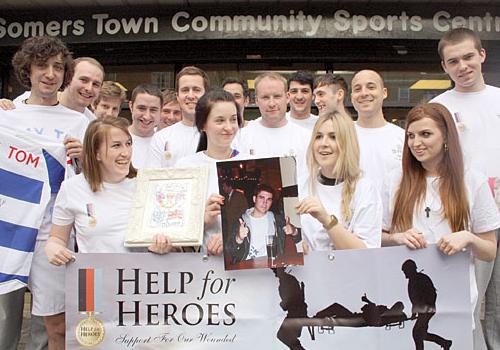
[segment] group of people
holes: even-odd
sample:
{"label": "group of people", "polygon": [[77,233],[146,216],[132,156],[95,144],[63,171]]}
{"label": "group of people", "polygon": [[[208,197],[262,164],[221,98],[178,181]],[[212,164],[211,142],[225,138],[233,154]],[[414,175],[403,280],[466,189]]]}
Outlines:
{"label": "group of people", "polygon": [[[72,61],[69,51],[58,38],[36,37],[26,40],[11,61],[18,79],[30,91],[12,103],[0,101],[0,124],[23,130],[37,131],[49,140],[64,143],[67,155],[81,173],[64,181],[58,192],[54,191],[35,245],[29,281],[33,302],[32,315],[43,317],[48,336],[49,349],[64,349],[64,265],[74,259],[73,229],[79,252],[127,252],[123,245],[129,211],[132,205],[137,169],[204,165],[210,167],[204,221],[205,232],[202,251],[219,256],[223,251],[221,212],[231,199],[220,194],[216,161],[283,156],[296,156],[300,201],[296,208],[301,217],[304,250],[355,249],[398,245],[420,250],[433,243],[447,256],[467,249],[471,250],[476,266],[471,262],[471,300],[475,313],[474,337],[475,349],[486,349],[477,306],[488,288],[485,325],[489,350],[498,347],[499,317],[498,303],[499,263],[494,264],[497,247],[495,232],[500,226],[500,215],[492,194],[500,148],[496,135],[500,129],[498,100],[500,89],[485,84],[481,69],[486,56],[477,33],[461,28],[447,32],[438,44],[443,68],[455,84],[454,88],[411,110],[407,116],[405,130],[385,120],[382,107],[388,91],[380,74],[372,70],[362,70],[353,75],[350,91],[345,80],[330,73],[317,77],[302,71],[293,74],[287,79],[276,73],[264,73],[255,78],[255,100],[262,117],[247,123],[242,116],[250,98],[246,83],[229,77],[220,88],[210,89],[209,75],[195,66],[184,67],[176,76],[175,91],[162,92],[151,84],[140,84],[132,92],[129,104],[132,122],[117,117],[125,98],[124,88],[113,82],[104,82],[104,69],[95,59],[85,57]],[[293,237],[297,232],[266,214],[276,196],[274,190],[261,186],[254,197],[255,205],[240,210],[238,224],[230,237],[231,247],[240,260],[249,258],[263,246],[263,237],[253,227],[277,226]],[[20,289],[0,296],[0,349],[15,349],[19,337],[24,291]],[[158,234],[147,250],[161,255],[175,250],[167,234]],[[357,116],[355,123],[343,104],[349,94]],[[415,339],[417,349],[423,349],[424,334]],[[318,108],[319,116],[310,114],[313,101]]]}

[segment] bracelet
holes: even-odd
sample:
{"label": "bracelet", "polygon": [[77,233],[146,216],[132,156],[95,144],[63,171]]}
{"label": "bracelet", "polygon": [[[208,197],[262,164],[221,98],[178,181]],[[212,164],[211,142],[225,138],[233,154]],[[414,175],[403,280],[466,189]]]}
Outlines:
{"label": "bracelet", "polygon": [[330,221],[327,225],[323,225],[324,229],[328,231],[338,224],[338,220],[336,216],[333,214],[331,214],[330,217]]}

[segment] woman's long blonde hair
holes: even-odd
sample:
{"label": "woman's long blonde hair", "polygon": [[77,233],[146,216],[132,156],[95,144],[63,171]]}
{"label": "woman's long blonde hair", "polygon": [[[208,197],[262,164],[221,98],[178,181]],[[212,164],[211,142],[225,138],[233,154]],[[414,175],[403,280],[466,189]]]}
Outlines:
{"label": "woman's long blonde hair", "polygon": [[314,155],[314,143],[319,129],[325,122],[330,121],[333,123],[333,127],[339,152],[337,161],[332,174],[327,174],[323,173],[324,176],[336,178],[339,182],[344,182],[342,193],[341,211],[344,222],[350,221],[352,214],[350,206],[356,187],[356,185],[361,173],[359,166],[359,146],[354,123],[350,117],[337,111],[319,118],[314,127],[307,152],[307,162],[310,175],[309,185],[311,194],[316,194],[316,180],[319,175],[321,170],[317,161]]}

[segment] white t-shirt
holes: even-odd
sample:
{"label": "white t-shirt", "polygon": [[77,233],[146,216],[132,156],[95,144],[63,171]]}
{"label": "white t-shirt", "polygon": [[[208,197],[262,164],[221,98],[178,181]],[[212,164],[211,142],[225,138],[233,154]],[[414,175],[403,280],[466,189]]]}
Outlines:
{"label": "white t-shirt", "polygon": [[[15,103],[21,103],[25,100],[29,98],[31,94],[31,91],[27,90],[29,91],[26,91],[22,94],[17,97],[12,101]],[[90,122],[96,119],[96,117],[92,111],[88,108],[85,108],[83,114],[89,121]]]}
{"label": "white t-shirt", "polygon": [[83,113],[84,115],[89,121],[90,122],[96,119],[97,119],[95,115],[89,108],[85,108],[84,112]]}
{"label": "white t-shirt", "polygon": [[382,190],[384,179],[394,168],[401,168],[403,145],[404,147],[404,138],[405,134],[403,129],[391,123],[387,123],[385,126],[378,128],[362,128],[356,121],[355,125],[357,133],[360,150],[360,167],[366,177],[373,181],[378,191]]}
{"label": "white t-shirt", "polygon": [[287,112],[286,115],[287,119],[292,122],[311,131],[312,132],[316,122],[319,118],[319,116],[312,114],[307,118],[305,119],[296,119],[292,117],[291,118],[290,112]]}
{"label": "white t-shirt", "polygon": [[[315,196],[319,198],[325,209],[328,214],[333,214],[337,217],[344,228],[362,239],[368,248],[377,248],[381,246],[382,212],[382,202],[379,193],[371,180],[365,177],[361,177],[358,181],[351,201],[350,208],[352,213],[351,218],[348,222],[344,222],[341,207],[343,183],[333,186],[324,185],[315,180]],[[333,247],[329,235],[320,222],[309,214],[301,215],[302,231],[311,250],[328,250]],[[309,180],[302,185],[301,195],[305,198],[311,195],[309,187]]]}
{"label": "white t-shirt", "polygon": [[[473,233],[482,233],[492,231],[500,227],[500,214],[493,199],[485,177],[478,172],[472,171],[466,171],[465,176],[465,184],[469,201],[470,213],[471,221],[469,230]],[[421,208],[415,208],[413,216],[413,227],[423,234],[427,242],[431,244],[435,243],[443,236],[452,232],[447,220],[443,219],[442,214],[442,206],[439,194],[439,185],[437,177],[427,177],[427,181],[426,196]],[[383,229],[388,232],[391,226],[393,211],[394,198],[400,183],[401,175],[401,171],[394,171],[389,177],[384,186],[384,190],[382,194],[382,199],[384,207],[383,222]],[[473,310],[477,301],[478,294],[474,269],[474,265],[471,258],[470,267],[471,299]],[[425,209],[429,206],[428,217]]]}
{"label": "white t-shirt", "polygon": [[[219,194],[219,186],[216,162],[221,161],[229,161],[245,159],[249,157],[240,153],[234,157],[226,160],[217,160],[206,155],[204,151],[201,151],[181,159],[176,163],[176,167],[188,167],[205,165],[209,168],[208,179],[208,186],[206,194],[207,199],[212,193]],[[204,246],[210,234],[222,232],[221,216],[220,218],[220,214],[216,221],[212,226],[204,228]]]}
{"label": "white t-shirt", "polygon": [[16,97],[13,101],[15,103],[21,103],[25,100],[29,98],[31,95],[31,91],[29,90],[22,93],[22,94]]}
{"label": "white t-shirt", "polygon": [[176,162],[182,158],[196,153],[196,150],[199,142],[200,134],[195,126],[187,126],[181,121],[167,128],[165,128],[156,133],[151,141],[147,164],[147,168],[162,168],[175,166]]}
{"label": "white t-shirt", "polygon": [[[468,168],[477,170],[487,176],[490,180],[490,185],[494,184],[495,178],[500,179],[500,88],[487,85],[484,89],[478,92],[471,92],[465,93],[454,90],[449,90],[434,98],[432,102],[442,103],[451,113],[456,123],[466,164]],[[495,191],[498,197],[500,190]]]}
{"label": "white t-shirt", "polygon": [[[83,114],[69,109],[59,104],[55,106],[45,106],[20,103],[15,103],[16,108],[12,110],[6,111],[0,110],[0,124],[9,127],[27,131],[56,142],[63,142],[66,136],[70,136],[83,141],[83,137],[88,124],[88,120]],[[52,211],[56,195],[54,192],[48,205],[40,228],[37,236],[37,240],[47,240],[48,236],[50,232]]]}
{"label": "white t-shirt", "polygon": [[274,232],[267,232],[269,228],[269,220],[272,220],[268,212],[264,216],[257,218],[249,214],[250,220],[250,224],[252,228],[250,245],[248,254],[246,260],[254,259],[258,257],[267,256],[266,243],[266,237],[269,235],[274,235]]}
{"label": "white t-shirt", "polygon": [[150,151],[150,146],[153,136],[147,137],[143,137],[135,135],[131,133],[132,139],[132,163],[134,167],[138,169],[141,168],[146,168],[147,158],[148,160],[148,154]]}
{"label": "white t-shirt", "polygon": [[63,182],[54,207],[52,223],[59,225],[65,225],[74,224],[79,251],[83,253],[115,253],[130,252],[124,246],[125,235],[127,231],[129,212],[132,207],[136,184],[136,180],[127,178],[118,184],[103,183],[102,190],[93,193],[84,176],[80,174]]}
{"label": "white t-shirt", "polygon": [[301,183],[307,176],[306,155],[312,132],[291,122],[287,122],[283,127],[275,128],[269,128],[262,125],[261,121],[255,121],[241,130],[241,142],[240,146],[243,153],[252,155],[258,158],[277,157],[295,155],[297,160],[297,175],[298,183]]}

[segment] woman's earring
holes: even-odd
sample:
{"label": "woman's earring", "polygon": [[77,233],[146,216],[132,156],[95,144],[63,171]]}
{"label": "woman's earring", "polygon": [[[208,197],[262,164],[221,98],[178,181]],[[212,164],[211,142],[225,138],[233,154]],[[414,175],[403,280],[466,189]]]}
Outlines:
{"label": "woman's earring", "polygon": [[448,147],[446,142],[444,145],[444,151],[447,152],[448,151]]}

